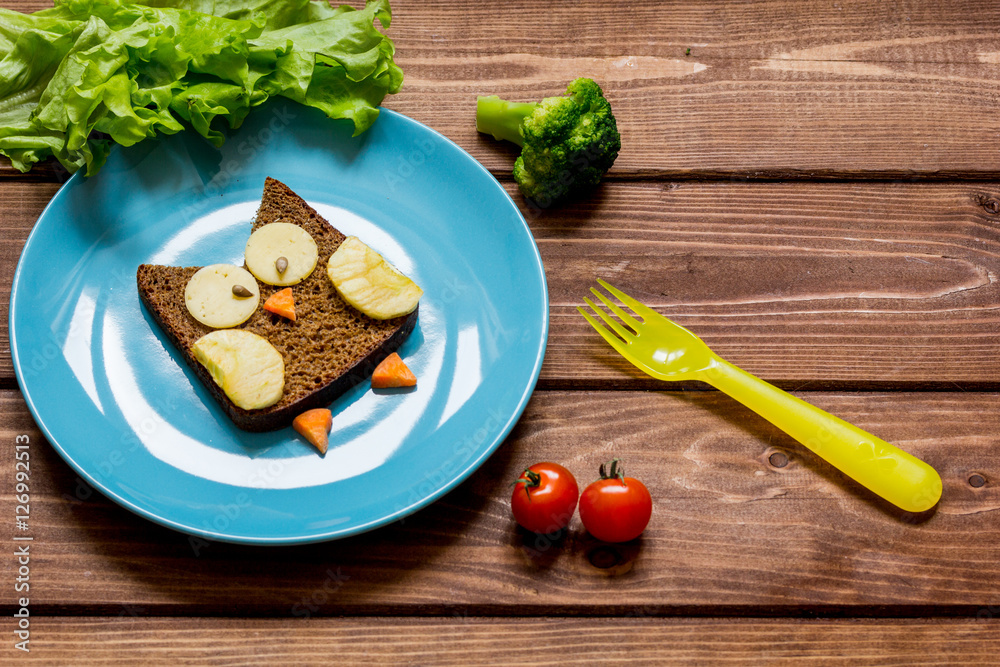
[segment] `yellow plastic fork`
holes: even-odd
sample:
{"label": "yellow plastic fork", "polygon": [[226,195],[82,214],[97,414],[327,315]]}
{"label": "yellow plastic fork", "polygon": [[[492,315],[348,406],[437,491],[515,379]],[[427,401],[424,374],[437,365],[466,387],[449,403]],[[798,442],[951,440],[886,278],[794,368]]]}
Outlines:
{"label": "yellow plastic fork", "polygon": [[583,299],[605,325],[580,306],[578,310],[612,347],[633,364],[654,378],[669,381],[692,379],[703,381],[730,396],[772,423],[844,473],[886,500],[909,512],[924,512],[938,503],[942,490],[942,482],[937,472],[925,462],[843,420],[803,401],[746,372],[716,355],[699,337],[602,280],[598,283],[640,318],[633,317],[596,288],[590,290],[619,319],[615,320],[588,298]]}

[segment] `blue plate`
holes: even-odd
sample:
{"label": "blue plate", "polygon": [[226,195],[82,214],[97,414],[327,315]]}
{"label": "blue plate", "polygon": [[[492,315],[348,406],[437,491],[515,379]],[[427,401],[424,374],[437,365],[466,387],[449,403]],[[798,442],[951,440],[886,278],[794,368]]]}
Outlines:
{"label": "blue plate", "polygon": [[[30,235],[15,273],[10,306],[10,338],[14,367],[29,408],[49,441],[76,471],[113,500],[154,522],[209,539],[258,544],[305,543],[348,536],[394,521],[436,500],[472,473],[499,446],[521,414],[537,381],[547,340],[548,300],[542,262],[527,224],[505,191],[475,160],[449,140],[417,122],[386,109],[367,133],[352,139],[349,126],[304,107],[277,101],[255,110],[219,151],[189,132],[114,151],[100,174],[90,179],[75,174],[49,203]],[[163,335],[139,300],[134,277],[138,264],[201,265],[222,262],[240,264],[266,175],[285,182],[344,233],[358,235],[424,288],[417,327],[399,351],[420,381],[415,391],[375,393],[364,383],[335,401],[330,451],[322,458],[290,429],[255,435],[235,428]]]}

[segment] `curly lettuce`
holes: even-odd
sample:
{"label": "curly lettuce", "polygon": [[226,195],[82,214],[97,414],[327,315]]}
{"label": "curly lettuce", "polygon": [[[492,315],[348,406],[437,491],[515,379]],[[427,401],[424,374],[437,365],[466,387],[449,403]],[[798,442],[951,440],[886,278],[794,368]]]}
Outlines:
{"label": "curly lettuce", "polygon": [[237,129],[251,109],[276,94],[318,109],[331,118],[351,120],[356,136],[370,127],[386,94],[397,93],[404,77],[394,60],[394,43],[375,26],[390,27],[391,14],[388,0],[368,0],[363,10],[348,6],[332,7],[324,0],[262,0],[240,3],[230,0],[151,0],[131,2],[112,0],[58,0],[53,8],[27,15],[0,8],[0,152],[24,173],[38,162],[54,156],[70,173],[84,167],[88,176],[100,170],[112,142],[128,146],[158,134],[172,134],[190,127],[218,147],[225,140],[218,118]]}

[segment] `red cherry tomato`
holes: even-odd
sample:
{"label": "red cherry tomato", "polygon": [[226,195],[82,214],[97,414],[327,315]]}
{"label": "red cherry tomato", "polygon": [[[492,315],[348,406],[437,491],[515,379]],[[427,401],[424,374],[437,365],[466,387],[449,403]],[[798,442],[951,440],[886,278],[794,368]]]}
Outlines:
{"label": "red cherry tomato", "polygon": [[579,506],[581,519],[585,527],[595,538],[607,542],[625,542],[637,538],[645,529],[651,517],[652,511],[652,500],[648,490],[639,480],[624,476],[624,472],[619,460],[615,458],[610,464],[610,471],[606,471],[605,464],[600,466],[601,479],[594,482],[587,487],[580,498]]}
{"label": "red cherry tomato", "polygon": [[526,529],[538,533],[553,533],[565,527],[573,516],[579,495],[578,485],[572,474],[563,466],[548,462],[541,462],[533,465],[526,469],[515,483],[511,501],[512,512],[517,522]]}

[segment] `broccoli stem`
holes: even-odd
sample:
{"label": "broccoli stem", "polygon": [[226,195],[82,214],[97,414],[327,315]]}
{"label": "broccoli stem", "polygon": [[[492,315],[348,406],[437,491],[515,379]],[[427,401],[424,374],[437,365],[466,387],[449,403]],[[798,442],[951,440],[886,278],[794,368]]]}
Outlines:
{"label": "broccoli stem", "polygon": [[495,139],[509,141],[523,147],[524,141],[520,128],[523,119],[532,113],[538,105],[537,103],[516,103],[503,100],[497,96],[477,97],[476,126],[479,132],[491,134]]}

